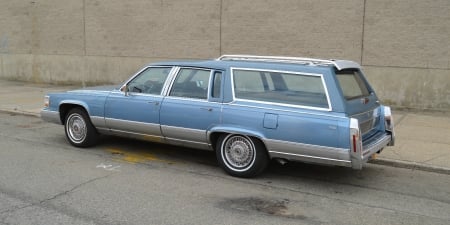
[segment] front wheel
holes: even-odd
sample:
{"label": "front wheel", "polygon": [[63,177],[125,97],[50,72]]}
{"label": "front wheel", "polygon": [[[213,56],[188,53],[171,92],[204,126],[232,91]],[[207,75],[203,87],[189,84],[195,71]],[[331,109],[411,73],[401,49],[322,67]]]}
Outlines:
{"label": "front wheel", "polygon": [[90,121],[88,116],[86,112],[80,108],[74,108],[69,111],[66,117],[64,125],[65,129],[65,133],[68,140],[73,146],[80,147],[88,147],[93,145],[97,142],[98,134],[95,128]]}
{"label": "front wheel", "polygon": [[266,150],[263,144],[259,139],[243,135],[233,134],[227,134],[221,136],[218,140],[216,147],[216,156],[221,167],[230,175],[240,177],[254,177],[263,171],[267,166],[269,161]]}

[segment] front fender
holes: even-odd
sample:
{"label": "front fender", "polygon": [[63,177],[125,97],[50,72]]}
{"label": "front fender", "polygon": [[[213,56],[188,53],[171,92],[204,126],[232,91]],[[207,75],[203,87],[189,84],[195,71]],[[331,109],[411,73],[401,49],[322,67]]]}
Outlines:
{"label": "front fender", "polygon": [[60,102],[59,107],[59,111],[61,111],[61,107],[64,105],[75,105],[83,107],[87,112],[89,115],[90,113],[90,109],[87,103],[82,101],[76,100],[64,100]]}

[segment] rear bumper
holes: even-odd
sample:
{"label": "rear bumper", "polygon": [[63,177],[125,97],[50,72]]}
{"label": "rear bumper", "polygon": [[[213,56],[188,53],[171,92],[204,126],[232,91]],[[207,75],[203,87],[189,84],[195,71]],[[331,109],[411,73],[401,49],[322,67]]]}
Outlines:
{"label": "rear bumper", "polygon": [[353,157],[351,162],[353,170],[354,169],[362,169],[363,165],[370,160],[371,156],[382,150],[384,147],[389,146],[394,142],[394,136],[389,133],[380,132],[364,142],[363,145],[363,149],[361,155],[361,157]]}
{"label": "rear bumper", "polygon": [[363,162],[367,162],[373,154],[377,153],[385,147],[391,145],[389,144],[393,141],[393,137],[389,134],[386,134],[385,132],[385,134],[379,137],[376,137],[376,141],[374,141],[368,144],[363,146],[363,150],[362,159]]}
{"label": "rear bumper", "polygon": [[60,117],[60,113],[57,111],[51,111],[47,109],[42,109],[40,113],[41,119],[47,122],[55,123],[58,124],[62,124]]}

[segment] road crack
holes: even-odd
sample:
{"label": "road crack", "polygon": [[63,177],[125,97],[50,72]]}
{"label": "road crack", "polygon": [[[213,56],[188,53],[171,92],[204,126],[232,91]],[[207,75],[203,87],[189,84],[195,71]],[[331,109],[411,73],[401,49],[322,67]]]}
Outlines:
{"label": "road crack", "polygon": [[[112,175],[114,174],[112,173],[109,174],[104,176],[94,178],[77,185],[69,189],[70,190],[63,191],[51,197],[32,203],[28,203],[25,205],[19,207],[17,206],[1,211],[0,210],[0,215],[8,214],[31,207],[44,205],[45,204],[58,198],[69,194],[82,187],[89,184],[102,179],[107,178]],[[4,217],[1,218],[4,219]],[[2,221],[1,219],[0,222]]]}
{"label": "road crack", "polygon": [[38,205],[41,205],[45,203],[56,199],[62,196],[67,195],[82,187],[86,185],[94,182],[108,177],[112,175],[113,173],[100,177],[94,178],[92,179],[77,185],[70,189],[71,190],[64,191],[55,195],[52,197],[39,201]]}

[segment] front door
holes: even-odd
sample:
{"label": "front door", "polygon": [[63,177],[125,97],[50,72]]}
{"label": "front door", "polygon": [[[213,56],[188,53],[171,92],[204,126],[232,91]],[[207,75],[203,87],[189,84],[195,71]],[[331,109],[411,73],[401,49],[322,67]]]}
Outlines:
{"label": "front door", "polygon": [[143,136],[146,138],[156,138],[152,141],[159,141],[161,134],[159,122],[159,111],[163,97],[162,92],[163,87],[172,69],[171,67],[148,67],[142,71],[133,78],[123,87],[128,90],[119,91],[111,93],[106,100],[105,107],[105,121],[106,125],[112,132],[126,134],[133,136]]}

